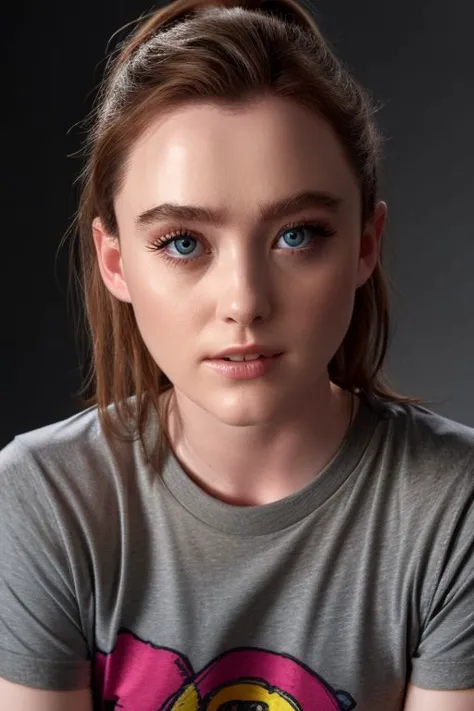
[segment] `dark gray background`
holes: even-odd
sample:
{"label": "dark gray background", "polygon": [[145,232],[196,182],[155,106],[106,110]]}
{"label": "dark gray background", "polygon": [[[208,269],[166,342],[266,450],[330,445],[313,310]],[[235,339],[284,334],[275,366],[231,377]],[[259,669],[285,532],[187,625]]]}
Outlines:
{"label": "dark gray background", "polygon": [[[324,33],[358,78],[383,105],[377,117],[386,138],[381,197],[389,203],[389,222],[385,237],[385,263],[391,278],[392,336],[387,368],[397,390],[424,398],[431,409],[474,427],[474,279],[474,231],[473,220],[474,188],[474,92],[473,5],[465,0],[417,0],[413,2],[361,0],[322,0],[314,6]],[[106,45],[113,32],[152,6],[142,1],[85,0],[80,3],[28,1],[6,7],[3,17],[2,136],[2,269],[1,390],[0,447],[16,434],[66,417],[78,410],[74,396],[81,384],[80,355],[75,343],[75,327],[66,306],[67,250],[56,251],[75,211],[77,196],[73,183],[81,164],[75,154],[83,139],[79,123],[89,110],[103,69]]]}

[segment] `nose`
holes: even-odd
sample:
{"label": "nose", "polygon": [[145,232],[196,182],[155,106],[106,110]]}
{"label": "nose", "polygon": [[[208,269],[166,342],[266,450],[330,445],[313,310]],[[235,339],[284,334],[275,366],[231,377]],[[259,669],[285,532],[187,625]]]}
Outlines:
{"label": "nose", "polygon": [[229,322],[233,322],[243,326],[248,326],[257,320],[266,320],[269,316],[271,309],[270,281],[269,276],[261,261],[254,256],[250,257],[243,255],[234,255],[220,268],[216,293],[216,312],[219,319]]}

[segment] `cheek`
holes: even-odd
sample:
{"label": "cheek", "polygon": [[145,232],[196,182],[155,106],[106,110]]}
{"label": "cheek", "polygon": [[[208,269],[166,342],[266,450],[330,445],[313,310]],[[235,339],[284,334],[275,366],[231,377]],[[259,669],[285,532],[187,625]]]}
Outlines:
{"label": "cheek", "polygon": [[176,359],[186,338],[194,340],[199,322],[198,302],[192,296],[191,290],[178,279],[154,266],[145,268],[132,268],[139,266],[130,264],[126,278],[136,322],[144,343],[157,364],[165,369]]}
{"label": "cheek", "polygon": [[151,299],[149,293],[142,292],[138,294],[133,307],[138,329],[147,350],[158,367],[173,382],[182,367],[183,356],[188,347],[184,343],[185,337],[189,338],[192,326],[186,316],[176,305],[172,300],[166,297],[162,299],[158,298],[155,293]]}
{"label": "cheek", "polygon": [[345,336],[351,320],[353,309],[355,291],[354,270],[352,264],[348,261],[330,269],[317,272],[305,283],[301,284],[299,295],[291,310],[294,319],[293,324],[298,324],[303,333],[303,337],[306,342],[317,344],[318,349],[325,348],[331,357],[339,346]]}

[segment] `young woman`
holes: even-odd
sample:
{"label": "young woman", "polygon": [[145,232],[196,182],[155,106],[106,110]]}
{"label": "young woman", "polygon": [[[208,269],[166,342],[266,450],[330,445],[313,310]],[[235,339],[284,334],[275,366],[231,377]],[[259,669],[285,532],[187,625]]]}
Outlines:
{"label": "young woman", "polygon": [[79,217],[80,276],[93,349],[92,395],[79,415],[17,436],[0,454],[0,708],[10,711],[202,711],[428,711],[473,711],[474,705],[474,431],[391,391],[382,371],[389,330],[387,294],[381,263],[381,242],[387,207],[377,197],[377,161],[380,143],[369,98],[330,51],[310,13],[291,0],[239,6],[180,0],[152,14],[122,46],[107,74],[91,130]]}

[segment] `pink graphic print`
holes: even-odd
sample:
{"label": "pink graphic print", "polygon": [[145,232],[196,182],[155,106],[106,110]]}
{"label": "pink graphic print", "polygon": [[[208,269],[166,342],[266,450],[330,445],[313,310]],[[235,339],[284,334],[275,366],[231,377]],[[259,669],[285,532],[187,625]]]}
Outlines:
{"label": "pink graphic print", "polygon": [[261,649],[251,648],[238,648],[224,653],[213,660],[200,672],[195,673],[186,657],[174,650],[157,646],[141,640],[128,631],[120,631],[116,645],[111,653],[96,652],[94,663],[94,676],[95,708],[100,711],[349,711],[357,706],[349,693],[334,690],[324,680],[295,658]]}

